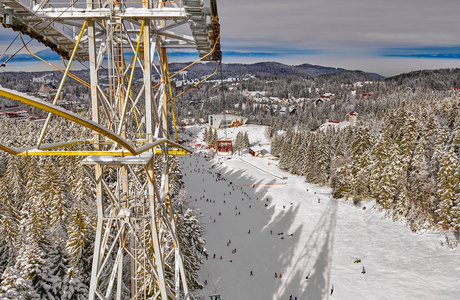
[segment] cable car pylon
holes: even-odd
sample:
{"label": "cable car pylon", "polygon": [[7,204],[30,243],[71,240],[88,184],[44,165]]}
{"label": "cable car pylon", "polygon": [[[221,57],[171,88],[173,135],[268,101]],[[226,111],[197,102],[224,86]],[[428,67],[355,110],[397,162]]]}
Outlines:
{"label": "cable car pylon", "polygon": [[[82,166],[95,183],[97,218],[89,299],[126,299],[128,293],[130,299],[191,299],[179,239],[177,235],[175,217],[169,189],[169,170],[171,155],[190,154],[189,150],[180,145],[170,137],[169,123],[172,95],[168,90],[169,76],[167,48],[196,49],[201,60],[220,61],[222,56],[220,48],[220,29],[216,0],[143,0],[136,2],[114,0],[104,2],[89,0],[85,2],[72,1],[68,4],[32,1],[28,4],[18,0],[0,0],[0,12],[3,26],[16,30],[37,40],[69,60],[58,90],[62,89],[74,60],[88,64],[90,76],[91,120],[57,106],[60,92],[52,103],[0,87],[0,95],[47,111],[48,117],[34,146],[15,148],[0,143],[0,149],[14,155],[85,156]],[[85,140],[59,141],[44,143],[46,134],[53,115],[67,119],[91,130],[92,134]],[[153,86],[151,76],[156,73],[161,81]],[[136,70],[141,70],[141,80],[135,77]]]}

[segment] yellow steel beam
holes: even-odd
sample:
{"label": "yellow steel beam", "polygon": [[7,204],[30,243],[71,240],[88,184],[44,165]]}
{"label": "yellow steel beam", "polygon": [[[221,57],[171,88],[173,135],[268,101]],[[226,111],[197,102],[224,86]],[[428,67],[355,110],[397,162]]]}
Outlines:
{"label": "yellow steel beam", "polygon": [[[148,144],[137,149],[141,150],[134,154],[128,151],[123,150],[113,151],[106,151],[98,150],[94,151],[78,150],[70,150],[48,151],[48,150],[76,144],[82,142],[82,143],[91,142],[91,140],[75,140],[63,143],[47,144],[43,144],[41,149],[33,148],[18,148],[10,147],[0,143],[0,149],[12,155],[25,156],[106,156],[121,157],[138,155],[164,143],[167,143],[177,148],[168,148],[168,155],[186,155],[191,154],[191,151],[175,143],[165,139],[161,139],[155,143]],[[162,153],[161,149],[157,149],[154,151],[158,154]]]}
{"label": "yellow steel beam", "polygon": [[17,155],[19,153],[16,148],[9,147],[0,143],[0,149],[4,151],[13,155]]}
{"label": "yellow steel beam", "polygon": [[126,140],[121,137],[115,133],[90,120],[84,118],[77,114],[67,110],[61,107],[53,105],[47,102],[41,100],[16,91],[11,90],[0,87],[0,96],[32,106],[41,109],[69,120],[84,126],[101,134],[111,139],[123,147],[134,155],[138,154],[134,147]]}
{"label": "yellow steel beam", "polygon": [[[184,150],[178,149],[168,149],[168,155],[188,155],[191,153],[189,152]],[[156,152],[156,154],[160,154],[162,153],[161,149],[157,149]]]}
{"label": "yellow steel beam", "polygon": [[73,140],[65,142],[48,144],[42,144],[40,148],[42,150],[48,150],[55,149],[63,147],[75,145],[79,143],[89,143],[93,142],[92,138],[91,140]]}
{"label": "yellow steel beam", "polygon": [[22,156],[112,156],[117,157],[134,156],[129,152],[124,150],[118,151],[53,151],[33,150],[27,150],[16,154]]}
{"label": "yellow steel beam", "polygon": [[[32,150],[27,150],[22,152],[9,152],[9,153],[20,156],[27,156],[25,157],[32,156],[106,156],[117,157],[136,156],[125,150],[117,151],[54,151]],[[181,149],[168,149],[168,155],[187,155],[191,153]],[[162,153],[161,149],[155,149],[156,154],[160,154]],[[1,144],[0,149],[4,150]]]}
{"label": "yellow steel beam", "polygon": [[189,153],[189,154],[193,152],[192,151],[188,149],[177,143],[171,141],[167,139],[163,138],[163,139],[156,140],[155,142],[147,144],[143,146],[136,148],[136,149],[139,154],[149,150],[160,145],[164,143],[166,143],[172,146]]}

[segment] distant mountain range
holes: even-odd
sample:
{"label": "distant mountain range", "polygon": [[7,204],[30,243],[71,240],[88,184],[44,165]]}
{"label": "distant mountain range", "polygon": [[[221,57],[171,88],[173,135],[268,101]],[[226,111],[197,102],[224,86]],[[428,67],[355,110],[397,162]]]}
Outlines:
{"label": "distant mountain range", "polygon": [[420,87],[432,89],[437,90],[446,90],[451,89],[456,87],[460,87],[460,68],[452,68],[448,69],[422,70],[405,73],[391,77],[385,79],[385,81],[398,85],[414,88]]}
{"label": "distant mountain range", "polygon": [[[260,63],[248,64],[233,63],[227,64],[223,64],[223,77],[226,78],[232,77],[239,78],[250,75],[258,77],[274,77],[293,76],[316,77],[330,74],[341,73],[345,73],[354,74],[358,81],[361,80],[381,80],[385,77],[375,73],[367,73],[362,71],[356,70],[353,71],[340,68],[327,67],[308,64],[303,64],[295,66],[274,62],[258,62]],[[202,64],[198,63],[187,70],[189,77],[200,77],[213,72],[217,66],[216,63],[210,63]],[[173,72],[180,70],[190,63],[172,63],[169,69]]]}
{"label": "distant mountain range", "polygon": [[[241,78],[250,76],[261,77],[276,77],[291,76],[314,77],[321,77],[327,82],[336,82],[350,83],[360,81],[384,80],[390,83],[411,87],[425,87],[440,90],[460,86],[460,69],[451,69],[423,70],[410,72],[386,78],[376,73],[369,73],[358,70],[352,70],[308,64],[308,63],[297,65],[288,65],[276,62],[261,62],[252,64],[234,63],[224,64],[222,69],[224,78]],[[210,74],[216,70],[217,63],[211,62],[207,63],[197,63],[187,69],[186,79],[201,78]],[[35,54],[48,61],[52,61],[61,60],[60,56],[48,48]],[[35,72],[34,76],[23,75],[19,75],[20,72],[1,72],[0,76],[4,76],[8,73],[13,77],[38,77],[55,72],[48,71],[44,72]],[[178,62],[170,64],[170,71],[174,73],[189,65],[190,62],[181,63]],[[19,54],[14,57],[14,61],[38,61],[37,59],[27,54]],[[75,71],[79,76],[88,80],[88,70]],[[170,55],[187,57],[192,55],[186,52],[175,52]],[[135,73],[135,78],[141,78],[142,73],[140,67]],[[62,75],[59,71],[49,79],[58,79]],[[220,79],[219,72],[211,79]],[[176,76],[178,80],[182,76]],[[27,73],[28,69],[23,72]]]}
{"label": "distant mountain range", "polygon": [[[357,70],[351,70],[307,64],[307,63],[295,66],[274,62],[259,62],[261,63],[247,64],[235,63],[223,64],[223,74],[225,78],[232,77],[242,77],[246,75],[251,75],[259,77],[288,76],[294,75],[315,77],[327,74],[350,72],[366,77],[376,79],[384,79],[384,77],[375,73],[368,73]],[[198,63],[187,70],[188,77],[197,78],[212,73],[216,67],[216,63]],[[35,54],[47,61],[60,61],[61,57],[50,49],[45,49]],[[39,61],[29,54],[19,54],[14,56],[14,61]],[[170,63],[170,70],[173,72],[177,71],[191,63],[186,63]],[[170,55],[177,56],[190,56],[187,52],[175,52]]]}

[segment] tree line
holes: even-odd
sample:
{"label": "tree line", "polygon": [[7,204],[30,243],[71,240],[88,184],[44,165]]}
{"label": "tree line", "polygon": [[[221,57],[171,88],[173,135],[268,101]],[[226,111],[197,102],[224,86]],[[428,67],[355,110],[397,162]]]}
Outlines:
{"label": "tree line", "polygon": [[304,176],[306,181],[321,185],[329,185],[333,188],[333,197],[351,199],[356,203],[371,198],[375,198],[379,207],[395,220],[404,220],[415,231],[425,228],[439,227],[460,231],[460,122],[459,111],[460,101],[458,96],[446,97],[442,94],[399,93],[388,96],[386,109],[375,115],[375,119],[362,121],[341,130],[336,129],[309,131],[298,131],[288,130],[282,135],[275,135],[272,140],[271,153],[280,158],[279,167],[298,175]]}

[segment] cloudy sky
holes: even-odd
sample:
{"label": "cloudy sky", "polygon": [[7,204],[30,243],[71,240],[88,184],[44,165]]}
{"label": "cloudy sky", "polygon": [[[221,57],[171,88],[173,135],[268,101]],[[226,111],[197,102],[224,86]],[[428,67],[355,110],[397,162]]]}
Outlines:
{"label": "cloudy sky", "polygon": [[376,72],[386,76],[419,69],[434,68],[460,67],[460,1],[455,0],[267,0],[217,0],[222,33],[222,43],[224,51],[247,52],[247,56],[229,54],[223,59],[228,62],[234,62],[244,60],[248,62],[271,60],[292,64],[310,63]]}
{"label": "cloudy sky", "polygon": [[[224,52],[224,63],[237,62],[251,63],[261,61],[275,61],[295,65],[305,63],[375,72],[387,76],[423,69],[460,67],[460,0],[272,0],[217,0],[222,34],[222,48]],[[0,51],[1,53],[14,35],[13,31],[0,28]],[[8,69],[13,70],[15,66],[9,63]],[[33,50],[40,50],[32,43]]]}

